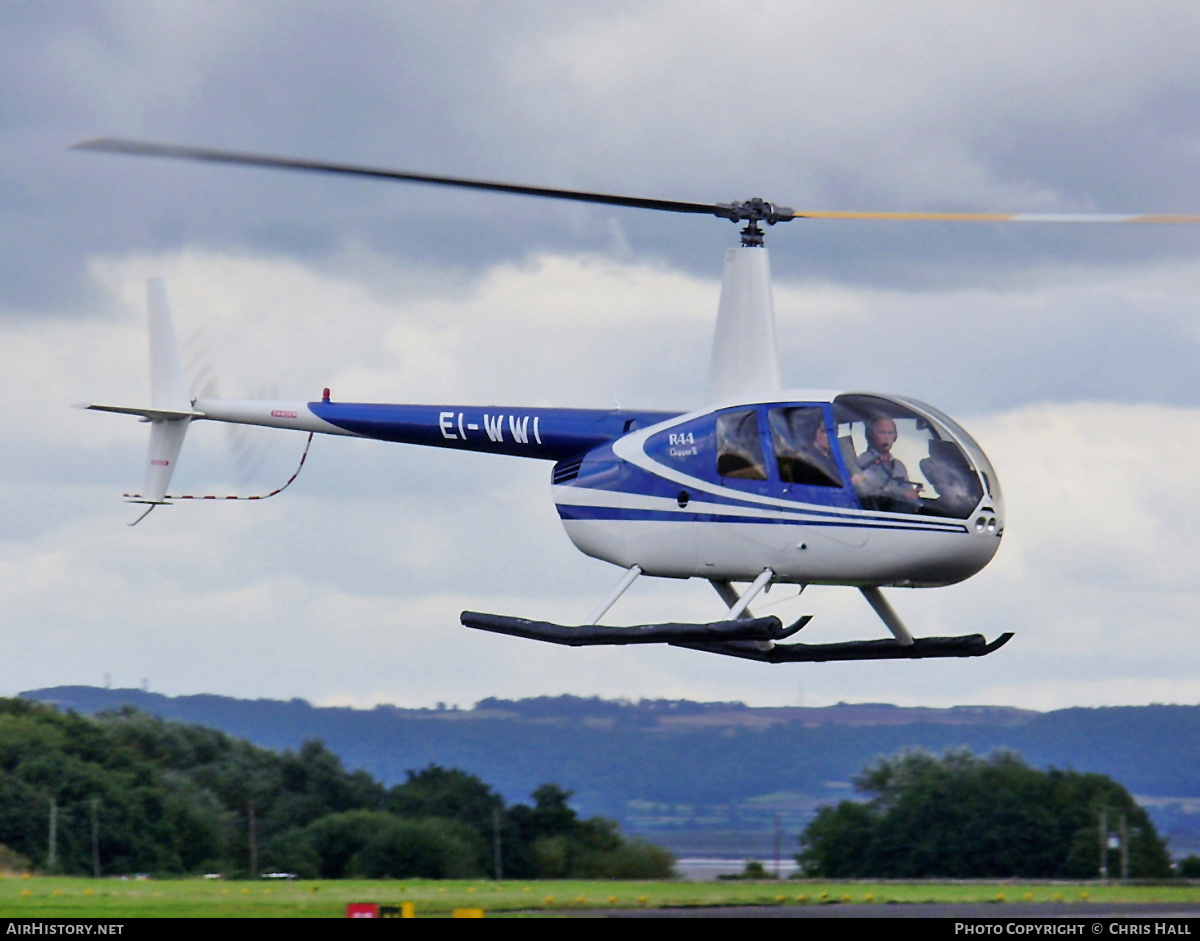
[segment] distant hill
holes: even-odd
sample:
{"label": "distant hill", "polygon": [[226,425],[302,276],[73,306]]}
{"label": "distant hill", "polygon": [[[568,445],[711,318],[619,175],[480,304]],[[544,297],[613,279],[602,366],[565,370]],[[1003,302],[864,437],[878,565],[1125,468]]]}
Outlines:
{"label": "distant hill", "polygon": [[1174,852],[1200,850],[1200,706],[1157,706],[1062,710],[1044,713],[1005,707],[907,708],[884,704],[842,704],[821,708],[755,708],[742,704],[655,700],[636,702],[567,696],[519,700],[483,699],[471,709],[318,708],[304,701],[242,700],[212,695],[173,697],[136,690],[59,687],[25,692],[21,696],[86,714],[129,705],[156,716],[213,727],[273,749],[297,749],[305,740],[320,739],[351,768],[360,768],[388,784],[404,781],[405,772],[434,763],[479,775],[510,801],[525,800],[536,786],[550,780],[574,791],[581,811],[616,818],[627,830],[646,833],[681,850],[704,834],[768,834],[778,814],[788,832],[798,832],[820,805],[851,796],[851,777],[877,756],[917,747],[936,752],[963,745],[982,755],[1003,747],[1020,752],[1031,764],[1106,773],[1125,785],[1151,812],[1161,832],[1174,838]]}

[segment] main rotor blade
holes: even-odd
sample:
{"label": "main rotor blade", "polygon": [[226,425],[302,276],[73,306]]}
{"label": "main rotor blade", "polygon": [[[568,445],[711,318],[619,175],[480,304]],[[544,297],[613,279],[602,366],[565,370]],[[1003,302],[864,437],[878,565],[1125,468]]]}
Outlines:
{"label": "main rotor blade", "polygon": [[124,154],[159,157],[228,164],[274,168],[440,185],[558,199],[675,212],[713,215],[727,219],[734,218],[731,207],[717,205],[547,188],[409,172],[347,164],[336,163],[113,138],[98,138],[75,144],[71,149]]}
{"label": "main rotor blade", "polygon": [[1086,224],[1109,223],[1173,224],[1200,224],[1200,214],[1124,214],[1102,213],[987,213],[953,212],[819,211],[794,211],[794,219],[884,221],[933,221],[966,222],[1073,223]]}
{"label": "main rotor blade", "polygon": [[796,219],[870,221],[1105,224],[1110,223],[1160,224],[1200,224],[1200,214],[1030,213],[861,211],[798,211],[756,200],[744,203],[710,204],[548,188],[410,172],[364,166],[114,138],[97,138],[75,144],[71,149],[312,172],[438,185],[591,203],[683,213],[710,215],[730,220],[784,222]]}

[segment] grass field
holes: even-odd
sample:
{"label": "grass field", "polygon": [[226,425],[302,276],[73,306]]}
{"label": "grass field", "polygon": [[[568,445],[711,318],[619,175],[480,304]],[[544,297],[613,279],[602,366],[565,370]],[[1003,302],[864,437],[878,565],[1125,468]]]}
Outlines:
{"label": "grass field", "polygon": [[0,877],[0,917],[90,917],[103,918],[156,917],[344,917],[347,902],[415,903],[417,916],[447,916],[456,908],[480,908],[489,914],[577,909],[642,908],[687,906],[923,903],[928,902],[995,902],[999,909],[1006,902],[1057,902],[1074,907],[1100,902],[1200,902],[1200,886],[1186,884],[1143,886],[1049,883],[889,883],[765,882],[645,882],[561,881],[536,882],[444,881],[325,881],[278,884],[184,880],[136,880],[29,877]]}

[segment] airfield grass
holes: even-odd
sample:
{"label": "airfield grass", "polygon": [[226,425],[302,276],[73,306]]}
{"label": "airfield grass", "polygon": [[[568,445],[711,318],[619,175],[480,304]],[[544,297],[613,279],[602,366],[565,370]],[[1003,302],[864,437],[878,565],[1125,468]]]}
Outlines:
{"label": "airfield grass", "polygon": [[774,881],[744,882],[524,881],[330,880],[270,884],[196,879],[166,880],[132,880],[10,876],[0,879],[0,917],[132,918],[139,917],[251,917],[278,918],[344,917],[347,902],[414,903],[417,916],[445,917],[457,908],[480,908],[490,915],[525,912],[745,905],[916,904],[931,902],[993,902],[1000,908],[1007,902],[1058,902],[1075,909],[1097,902],[1200,902],[1200,885],[1184,884],[1135,885],[1071,883],[974,882],[942,883]]}

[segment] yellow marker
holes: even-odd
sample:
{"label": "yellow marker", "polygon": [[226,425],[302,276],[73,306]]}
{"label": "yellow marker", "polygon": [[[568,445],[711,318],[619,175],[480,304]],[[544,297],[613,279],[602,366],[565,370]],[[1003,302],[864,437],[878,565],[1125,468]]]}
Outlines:
{"label": "yellow marker", "polygon": [[458,908],[453,910],[452,917],[457,918],[481,918],[485,917],[484,910],[480,908]]}
{"label": "yellow marker", "polygon": [[416,918],[415,906],[414,902],[401,902],[401,918]]}
{"label": "yellow marker", "polygon": [[610,904],[612,903],[616,903],[617,901],[617,897],[615,896],[610,896],[606,899]]}

